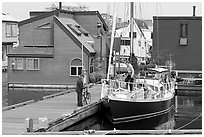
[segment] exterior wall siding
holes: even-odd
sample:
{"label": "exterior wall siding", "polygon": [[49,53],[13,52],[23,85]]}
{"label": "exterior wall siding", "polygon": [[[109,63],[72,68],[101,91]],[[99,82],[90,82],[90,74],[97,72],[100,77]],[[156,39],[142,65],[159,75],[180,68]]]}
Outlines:
{"label": "exterior wall siding", "polygon": [[[2,22],[2,42],[4,43],[8,42],[17,43],[18,39],[17,36],[13,37],[6,37],[6,22]],[[13,23],[11,24],[16,24],[17,26],[17,23]]]}
{"label": "exterior wall siding", "polygon": [[52,34],[52,29],[47,29],[49,28],[43,29],[36,29],[36,27],[46,23],[51,23],[52,25],[53,20],[53,16],[51,16],[37,21],[35,21],[31,23],[26,24],[19,27],[19,31],[20,45],[49,45],[53,45]]}
{"label": "exterior wall siding", "polygon": [[[192,20],[194,19],[184,20],[177,19],[173,20],[159,20],[157,25],[157,23],[155,19],[154,22],[154,26],[153,47],[153,56],[154,58],[158,58],[158,54],[161,60],[160,63],[164,63],[168,60],[170,59],[170,53],[171,55],[172,61],[174,61],[176,65],[176,69],[181,70],[202,70],[202,20]],[[180,24],[184,22],[188,24],[188,42],[186,46],[182,46],[179,42],[180,38]],[[157,27],[158,24],[158,29]],[[159,50],[159,55],[158,53]]]}
{"label": "exterior wall siding", "polygon": [[[25,23],[20,26],[19,31],[20,46],[31,45],[54,45],[54,53],[53,58],[40,58],[40,66],[39,70],[32,71],[30,70],[26,70],[26,63],[25,65],[26,58],[24,58],[24,70],[14,70],[8,69],[8,83],[17,83],[40,84],[70,84],[72,85],[77,83],[78,76],[70,76],[70,65],[72,60],[78,58],[76,59],[81,59],[82,55],[81,47],[76,44],[57,24],[53,22],[53,18],[55,15],[33,21]],[[97,27],[97,23],[101,21],[97,15],[81,15],[75,14],[71,15],[67,15],[61,12],[58,16],[68,18],[72,18],[78,22],[94,39],[94,48],[97,54],[93,56],[94,58],[100,55],[100,38],[96,38],[98,30]],[[102,36],[103,58],[107,53],[107,33],[102,29],[103,34]],[[89,61],[90,57],[84,52],[83,56],[84,58],[85,68],[89,73]],[[36,27],[46,23],[51,23],[51,28],[36,29]],[[11,58],[9,58],[9,67],[11,67]],[[105,66],[107,65],[102,65]]]}
{"label": "exterior wall siding", "polygon": [[[9,83],[20,83],[41,84],[75,84],[78,78],[77,76],[70,76],[70,65],[71,61],[75,58],[77,58],[81,59],[81,48],[78,47],[59,27],[55,23],[54,25],[54,46],[55,44],[54,53],[54,58],[40,58],[40,70],[38,71],[30,71],[25,69],[26,68],[25,63],[25,57],[24,59],[24,70],[22,70],[14,71],[9,69],[8,75],[9,79]],[[86,70],[88,70],[88,57],[84,52],[84,59]],[[9,65],[11,65],[10,62]]]}
{"label": "exterior wall siding", "polygon": [[[85,30],[89,32],[92,37],[94,37],[94,48],[96,52],[96,56],[97,58],[100,54],[100,38],[96,38],[98,34],[97,22],[98,23],[102,23],[101,22],[97,15],[75,15],[74,18]],[[104,41],[106,37],[107,37],[105,33],[103,33],[102,43],[102,47],[103,53],[102,51],[103,56],[105,56],[106,43]],[[101,26],[102,32],[104,32],[104,31]]]}
{"label": "exterior wall siding", "polygon": [[[99,60],[100,56],[100,52],[101,40],[100,38],[97,38],[98,32],[97,23],[102,23],[98,16],[96,15],[78,15],[78,14],[74,16],[74,19],[87,31],[88,31],[93,38],[94,40],[94,50],[96,51],[95,58],[95,59],[98,58]],[[107,45],[110,45],[106,43],[108,42],[108,39],[107,32],[104,31],[103,26],[103,24],[101,28],[102,34],[102,56],[104,60],[103,65],[104,68],[108,67],[107,66],[107,60],[108,60],[106,56],[108,56],[106,55],[110,53],[108,52],[107,54]]]}
{"label": "exterior wall siding", "polygon": [[[75,84],[78,78],[79,77],[74,76],[70,76],[70,65],[72,60],[76,58],[77,58],[81,59],[82,55],[81,54],[81,48],[76,45],[72,39],[65,34],[63,30],[61,30],[55,23],[54,26],[54,42],[55,48],[54,53],[55,61],[56,71],[59,73],[54,77],[57,79],[61,82],[63,82],[69,84]],[[83,58],[84,56],[84,61],[86,70],[88,70],[88,55],[84,53]]]}
{"label": "exterior wall siding", "polygon": [[[14,71],[9,69],[8,75],[9,79],[9,83],[20,83],[41,84],[72,84],[76,84],[76,82],[78,78],[77,76],[70,76],[70,65],[71,61],[75,58],[77,58],[81,59],[81,50],[59,27],[55,23],[54,25],[54,47],[55,45],[54,52],[54,58],[40,58],[40,70],[38,71],[30,71],[25,69],[26,68],[25,63],[25,57],[24,59],[24,70]],[[88,70],[88,57],[84,52],[84,59],[86,70]],[[9,65],[11,65],[10,62],[12,61],[9,61]]]}

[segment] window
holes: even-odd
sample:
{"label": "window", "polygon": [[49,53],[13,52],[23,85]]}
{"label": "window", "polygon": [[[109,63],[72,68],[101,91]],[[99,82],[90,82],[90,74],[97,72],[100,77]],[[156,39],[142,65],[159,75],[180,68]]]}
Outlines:
{"label": "window", "polygon": [[5,61],[6,57],[6,45],[2,45],[2,61]]}
{"label": "window", "polygon": [[71,61],[70,70],[70,76],[77,76],[81,75],[82,69],[82,63],[81,59],[74,59]]}
{"label": "window", "polygon": [[141,46],[141,41],[139,39],[138,44],[138,46]]}
{"label": "window", "polygon": [[45,23],[37,26],[36,29],[50,29],[51,27],[51,23],[47,22],[49,23]]}
{"label": "window", "polygon": [[12,58],[11,61],[11,68],[14,70],[23,70],[23,58]]}
{"label": "window", "polygon": [[9,37],[16,37],[17,35],[17,25],[15,24],[7,23],[6,26],[6,36]]}
{"label": "window", "polygon": [[26,70],[39,70],[39,58],[27,58],[26,61]]}
{"label": "window", "polygon": [[187,24],[181,24],[180,28],[181,26],[181,32],[180,37],[183,38],[187,38]]}
{"label": "window", "polygon": [[90,73],[94,72],[94,59],[92,57],[90,60]]}
{"label": "window", "polygon": [[[133,38],[137,38],[137,32],[133,32]],[[131,39],[131,32],[129,32],[129,36]]]}
{"label": "window", "polygon": [[188,29],[187,31],[188,26],[187,23],[181,23],[180,26],[180,45],[187,45],[187,41],[188,31],[187,33]]}
{"label": "window", "polygon": [[74,25],[70,24],[67,24],[67,25],[77,36],[81,36],[82,33],[78,30],[78,27],[77,29]]}
{"label": "window", "polygon": [[130,45],[130,40],[121,40],[121,45]]}

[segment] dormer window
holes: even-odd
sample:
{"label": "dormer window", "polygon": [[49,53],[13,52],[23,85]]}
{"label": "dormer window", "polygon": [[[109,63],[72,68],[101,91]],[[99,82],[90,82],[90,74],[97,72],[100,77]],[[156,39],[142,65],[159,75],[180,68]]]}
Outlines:
{"label": "dormer window", "polygon": [[48,22],[37,26],[36,29],[51,29],[51,23]]}
{"label": "dormer window", "polygon": [[80,26],[79,25],[75,25],[75,26],[80,32],[86,36],[89,36],[89,33]]}

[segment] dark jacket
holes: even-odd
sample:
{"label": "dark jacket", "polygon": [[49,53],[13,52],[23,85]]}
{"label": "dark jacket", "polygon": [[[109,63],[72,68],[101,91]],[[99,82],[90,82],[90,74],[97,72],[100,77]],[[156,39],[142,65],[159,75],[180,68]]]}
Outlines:
{"label": "dark jacket", "polygon": [[76,87],[76,92],[78,93],[82,92],[83,87],[83,83],[82,78],[80,78],[77,80]]}

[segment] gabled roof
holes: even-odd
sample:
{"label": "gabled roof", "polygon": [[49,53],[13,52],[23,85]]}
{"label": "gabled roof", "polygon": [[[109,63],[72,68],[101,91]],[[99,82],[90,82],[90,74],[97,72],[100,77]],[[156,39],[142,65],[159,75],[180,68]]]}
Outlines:
{"label": "gabled roof", "polygon": [[20,46],[19,44],[19,46],[15,48],[10,52],[7,54],[9,58],[10,57],[41,57],[48,58],[53,57],[54,49],[53,47],[32,47],[28,46],[30,47]]}
{"label": "gabled roof", "polygon": [[139,27],[139,28],[144,29],[148,29],[148,27],[145,21],[144,21],[140,19],[135,19],[136,22]]}
{"label": "gabled roof", "polygon": [[48,12],[38,15],[40,16],[34,16],[36,17],[29,18],[18,23],[19,27],[20,26],[33,22],[41,19],[46,18],[50,16],[57,15],[59,12],[59,10],[55,10],[55,11]]}
{"label": "gabled roof", "polygon": [[51,11],[47,12],[49,11],[40,11],[30,12],[30,16],[34,16],[34,17],[27,19],[23,21],[19,22],[19,26],[29,23],[33,22],[34,21],[39,20],[43,18],[50,17],[48,16],[56,15],[56,16],[60,13],[64,13],[76,15],[97,15],[102,23],[103,23],[103,27],[105,31],[108,31],[108,27],[104,20],[98,11],[71,11],[56,9],[58,10]]}
{"label": "gabled roof", "polygon": [[153,22],[150,18],[149,20],[147,19],[148,20],[143,20],[146,24],[148,27],[149,29],[149,27],[153,27]]}
{"label": "gabled roof", "polygon": [[[68,18],[66,18],[54,17],[54,22],[69,36],[81,49],[83,44],[85,53],[89,55],[90,54],[95,53],[95,51],[92,46],[88,43],[86,42],[91,41],[93,41],[94,42],[92,37],[88,34],[87,33],[75,20]],[[81,31],[76,27],[80,27],[82,31]],[[84,34],[85,33],[87,34]]]}
{"label": "gabled roof", "polygon": [[9,14],[2,12],[2,22],[6,21],[9,22],[16,22],[16,23],[20,21],[16,19],[9,15]]}

